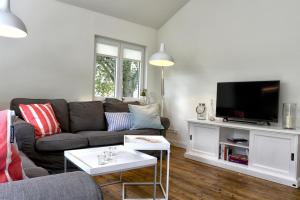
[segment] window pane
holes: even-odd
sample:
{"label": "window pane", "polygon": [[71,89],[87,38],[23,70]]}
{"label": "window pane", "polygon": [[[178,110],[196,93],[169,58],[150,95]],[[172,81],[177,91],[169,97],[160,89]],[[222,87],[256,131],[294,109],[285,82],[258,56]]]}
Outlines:
{"label": "window pane", "polygon": [[136,61],[124,59],[123,62],[123,97],[132,97],[137,98],[139,97],[140,85],[139,81],[140,79],[140,69],[141,63],[140,61]]}
{"label": "window pane", "polygon": [[118,55],[118,47],[110,45],[98,43],[96,49],[96,53],[99,54],[103,54],[105,55],[117,57]]}
{"label": "window pane", "polygon": [[124,58],[129,59],[141,61],[142,59],[142,52],[140,51],[128,49],[124,49],[123,56]]}
{"label": "window pane", "polygon": [[95,96],[110,97],[115,97],[115,83],[116,71],[117,59],[112,57],[107,56],[97,55],[96,58],[96,62],[95,83]]}

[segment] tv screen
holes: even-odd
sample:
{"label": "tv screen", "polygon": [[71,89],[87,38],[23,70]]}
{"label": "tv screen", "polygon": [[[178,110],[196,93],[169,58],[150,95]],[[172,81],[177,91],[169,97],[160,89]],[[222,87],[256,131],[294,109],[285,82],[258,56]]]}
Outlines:
{"label": "tv screen", "polygon": [[280,81],[259,81],[255,82],[221,82],[217,84],[217,103],[216,113],[217,117],[222,117],[227,119],[231,119],[229,118],[245,121],[254,121],[277,122],[278,120],[279,92],[280,86]]}

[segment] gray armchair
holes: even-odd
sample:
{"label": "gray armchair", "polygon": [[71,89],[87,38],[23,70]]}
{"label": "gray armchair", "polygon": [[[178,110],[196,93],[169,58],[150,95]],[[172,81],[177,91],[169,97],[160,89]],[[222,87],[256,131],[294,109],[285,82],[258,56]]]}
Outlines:
{"label": "gray armchair", "polygon": [[70,173],[60,174],[56,175],[44,176],[36,178],[22,180],[8,183],[0,184],[0,199],[11,200],[71,200],[103,200],[102,194],[99,188],[92,179],[89,175],[83,172],[72,172]]}

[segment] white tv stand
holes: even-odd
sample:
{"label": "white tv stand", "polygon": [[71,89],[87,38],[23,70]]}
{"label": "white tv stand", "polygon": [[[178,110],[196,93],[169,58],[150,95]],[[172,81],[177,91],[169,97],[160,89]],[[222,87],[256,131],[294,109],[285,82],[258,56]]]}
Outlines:
{"label": "white tv stand", "polygon": [[[191,159],[227,169],[279,183],[293,187],[298,188],[300,179],[300,167],[299,146],[298,148],[299,140],[300,130],[289,130],[274,126],[266,126],[252,125],[234,122],[223,122],[220,120],[215,121],[199,120],[195,120],[187,120],[190,139],[186,150],[185,157]],[[248,165],[241,164],[228,161],[220,157],[220,145],[227,145],[231,148],[246,149],[248,153]],[[229,142],[226,138],[242,138],[246,139],[250,142],[245,144],[240,144]]]}

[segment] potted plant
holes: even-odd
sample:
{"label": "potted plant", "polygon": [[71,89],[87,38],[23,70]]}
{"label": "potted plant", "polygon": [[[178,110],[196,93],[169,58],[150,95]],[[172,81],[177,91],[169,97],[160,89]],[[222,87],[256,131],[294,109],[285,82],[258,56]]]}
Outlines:
{"label": "potted plant", "polygon": [[147,89],[142,89],[140,96],[140,100],[141,104],[147,104]]}

